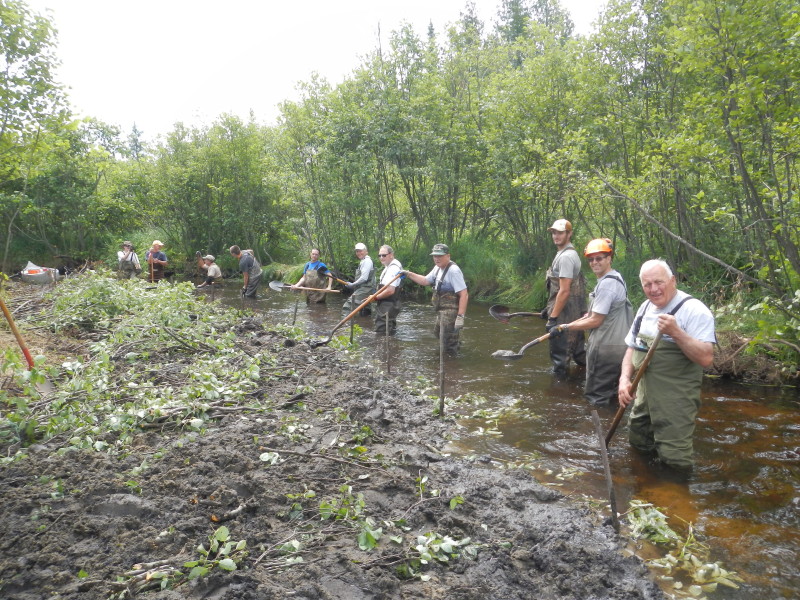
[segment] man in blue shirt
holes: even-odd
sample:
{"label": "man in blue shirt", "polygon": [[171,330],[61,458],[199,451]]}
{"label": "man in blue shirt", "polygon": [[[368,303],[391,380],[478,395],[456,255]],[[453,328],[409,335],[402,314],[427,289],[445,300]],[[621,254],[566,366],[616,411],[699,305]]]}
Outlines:
{"label": "man in blue shirt", "polygon": [[[325,274],[328,270],[327,265],[319,259],[320,255],[320,251],[316,248],[312,248],[310,254],[310,261],[305,264],[302,277],[297,283],[291,286],[293,290],[300,287],[323,289],[332,289],[333,279],[327,277]],[[327,293],[321,292],[309,292],[306,292],[306,300],[307,304],[318,303],[325,303]],[[327,286],[325,285],[327,280]]]}

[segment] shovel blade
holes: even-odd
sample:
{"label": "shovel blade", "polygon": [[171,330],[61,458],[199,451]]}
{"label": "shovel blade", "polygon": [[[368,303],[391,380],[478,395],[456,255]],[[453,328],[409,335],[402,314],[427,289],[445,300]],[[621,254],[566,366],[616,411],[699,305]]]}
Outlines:
{"label": "shovel blade", "polygon": [[494,358],[502,360],[518,360],[523,357],[523,354],[518,353],[508,350],[498,350],[490,355]]}

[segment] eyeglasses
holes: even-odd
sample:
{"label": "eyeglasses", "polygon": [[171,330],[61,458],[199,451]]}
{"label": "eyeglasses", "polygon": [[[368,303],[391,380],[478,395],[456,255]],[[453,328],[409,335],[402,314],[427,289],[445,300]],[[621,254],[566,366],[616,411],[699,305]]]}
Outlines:
{"label": "eyeglasses", "polygon": [[602,255],[600,256],[593,256],[587,257],[587,261],[590,263],[596,262],[600,262],[605,259],[609,255]]}
{"label": "eyeglasses", "polygon": [[384,258],[382,257],[386,257],[390,254],[378,254],[379,257]]}

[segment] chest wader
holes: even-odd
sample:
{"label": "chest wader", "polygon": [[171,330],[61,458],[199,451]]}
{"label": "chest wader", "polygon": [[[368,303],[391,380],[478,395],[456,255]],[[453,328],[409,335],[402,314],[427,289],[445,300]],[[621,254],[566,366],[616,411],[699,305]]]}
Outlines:
{"label": "chest wader", "polygon": [[[689,360],[676,344],[662,340],[654,353],[650,364],[640,382],[629,420],[629,438],[631,445],[644,452],[656,452],[663,463],[680,470],[691,470],[693,466],[693,437],[696,416],[700,406],[700,392],[703,370],[701,366]],[[635,351],[633,357],[633,366],[638,368],[647,352]],[[653,338],[639,334],[649,347]]]}
{"label": "chest wader", "polygon": [[386,334],[386,316],[388,313],[389,319],[389,335],[394,334],[396,330],[396,318],[399,314],[401,309],[400,294],[400,290],[397,286],[393,295],[386,299],[381,299],[376,302],[375,315],[374,319],[375,325],[374,331],[379,334]]}
{"label": "chest wader", "polygon": [[[248,284],[243,297],[256,299],[257,295],[257,291],[262,275],[262,270],[259,264],[254,258],[253,263],[249,270]],[[251,251],[241,251],[250,255],[253,255]]]}
{"label": "chest wader", "polygon": [[434,325],[434,332],[438,340],[442,333],[443,328],[445,350],[450,353],[454,353],[458,351],[459,343],[459,332],[454,330],[454,326],[458,311],[458,297],[455,293],[449,292],[440,293],[435,291],[432,298],[432,303],[436,311],[436,321]]}
{"label": "chest wader", "polygon": [[[586,364],[585,337],[583,331],[573,331],[568,330],[567,334],[549,339],[550,358],[557,373],[566,373],[570,358],[578,365],[582,366]],[[578,277],[571,282],[569,298],[557,318],[557,325],[569,323],[579,318],[586,313],[586,280],[583,273],[579,273]],[[560,278],[553,276],[551,268],[547,272],[547,288],[549,295],[547,306],[548,313],[552,312],[560,286]]]}
{"label": "chest wader", "polygon": [[[327,278],[315,269],[309,269],[305,274],[305,287],[321,289],[327,287]],[[306,300],[307,304],[317,303],[315,304],[325,303],[326,297],[326,293],[320,292],[316,292],[306,291]]]}
{"label": "chest wader", "polygon": [[154,282],[164,279],[164,265],[157,263],[152,263],[152,279]]}
{"label": "chest wader", "polygon": [[616,403],[622,361],[627,349],[624,339],[628,332],[633,318],[632,304],[627,299],[613,303],[602,324],[590,333],[586,349],[586,379],[584,392],[587,399],[592,405],[610,405]]}
{"label": "chest wader", "polygon": [[130,260],[121,260],[119,264],[119,271],[121,279],[130,279],[135,277],[136,273],[136,268],[134,263]]}
{"label": "chest wader", "polygon": [[[364,302],[368,297],[376,291],[375,269],[374,265],[367,278],[367,281],[354,290],[352,295],[343,303],[343,310],[349,313]],[[359,314],[363,317],[371,315],[371,308],[369,304],[361,310]],[[359,267],[355,274],[354,280],[359,279],[361,272]]]}

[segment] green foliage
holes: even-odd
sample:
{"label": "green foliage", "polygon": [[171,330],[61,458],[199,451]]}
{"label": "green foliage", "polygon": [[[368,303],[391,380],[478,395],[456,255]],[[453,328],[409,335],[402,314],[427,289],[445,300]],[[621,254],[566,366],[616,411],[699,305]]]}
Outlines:
{"label": "green foliage", "polygon": [[[70,279],[54,290],[54,311],[47,320],[55,331],[88,327],[103,336],[91,346],[91,355],[86,359],[65,361],[50,377],[58,385],[46,405],[32,403],[40,397],[33,384],[43,380],[42,370],[24,371],[19,357],[9,350],[0,356],[0,373],[11,376],[19,382],[13,394],[0,389],[0,436],[10,443],[14,439],[26,445],[35,439],[46,439],[63,434],[69,448],[87,448],[107,452],[120,452],[136,431],[154,424],[198,430],[215,415],[215,408],[234,402],[258,411],[265,408],[249,396],[260,380],[262,363],[270,359],[242,354],[235,344],[235,335],[231,328],[236,318],[235,312],[220,310],[193,296],[190,283],[174,286],[163,284],[154,289],[139,281],[118,281],[96,275]],[[179,370],[178,386],[165,379],[161,370],[166,361]]]}
{"label": "green foliage", "polygon": [[396,569],[399,576],[404,579],[418,578],[425,582],[431,577],[423,573],[426,567],[434,563],[448,564],[452,560],[462,557],[473,557],[477,555],[479,547],[471,542],[470,537],[459,540],[432,531],[422,535],[417,536],[416,541],[407,551],[407,560]]}
{"label": "green foliage", "polygon": [[672,584],[676,597],[701,598],[704,592],[715,592],[721,586],[738,589],[743,580],[734,572],[725,570],[718,562],[709,562],[709,548],[696,539],[690,523],[688,527],[688,534],[685,538],[673,530],[667,523],[667,515],[651,504],[635,499],[630,501],[630,508],[627,514],[632,537],[645,539],[669,549],[663,558],[649,560],[650,565],[663,573],[661,579]]}

